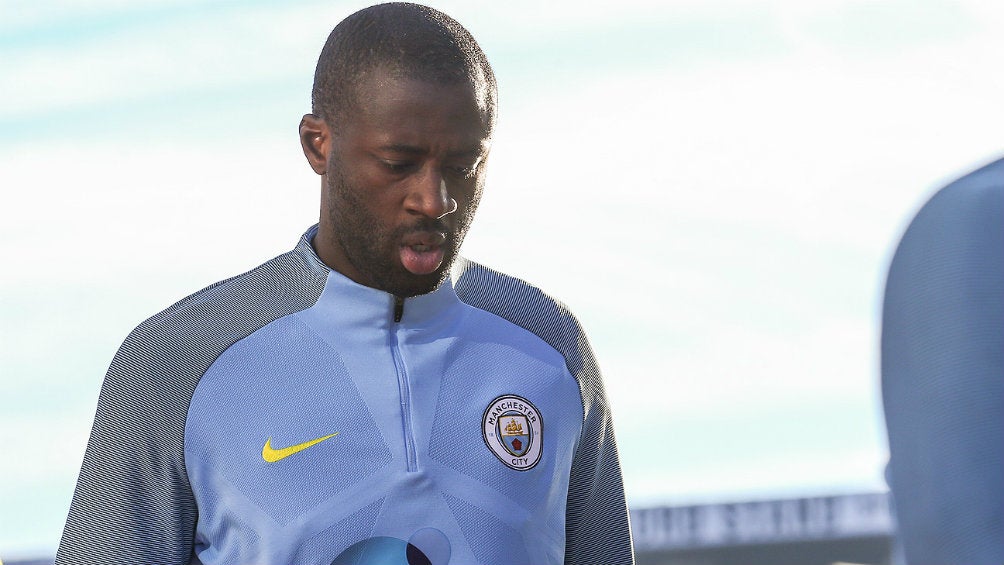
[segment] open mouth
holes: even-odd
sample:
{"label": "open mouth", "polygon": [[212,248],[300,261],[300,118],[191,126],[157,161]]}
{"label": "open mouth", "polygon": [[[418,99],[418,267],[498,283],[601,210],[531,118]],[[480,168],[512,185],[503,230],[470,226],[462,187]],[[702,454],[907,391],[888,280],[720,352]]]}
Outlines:
{"label": "open mouth", "polygon": [[423,231],[409,234],[405,236],[400,249],[400,257],[402,265],[410,272],[417,275],[426,275],[434,272],[441,266],[445,256],[444,244],[447,236],[441,232],[433,232]]}

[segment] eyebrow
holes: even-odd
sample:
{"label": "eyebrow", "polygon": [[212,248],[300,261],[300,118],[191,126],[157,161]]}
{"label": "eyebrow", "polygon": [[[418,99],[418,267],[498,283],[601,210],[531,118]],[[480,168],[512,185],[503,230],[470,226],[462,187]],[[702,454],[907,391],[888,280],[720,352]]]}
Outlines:
{"label": "eyebrow", "polygon": [[[404,144],[389,144],[379,147],[380,150],[385,151],[411,155],[416,155],[424,153],[424,150],[416,146]],[[450,153],[447,156],[453,158],[478,157],[486,153],[481,146],[471,147],[472,148]]]}
{"label": "eyebrow", "polygon": [[394,152],[398,153],[413,154],[419,154],[423,152],[419,147],[402,144],[390,144],[379,147],[380,150]]}

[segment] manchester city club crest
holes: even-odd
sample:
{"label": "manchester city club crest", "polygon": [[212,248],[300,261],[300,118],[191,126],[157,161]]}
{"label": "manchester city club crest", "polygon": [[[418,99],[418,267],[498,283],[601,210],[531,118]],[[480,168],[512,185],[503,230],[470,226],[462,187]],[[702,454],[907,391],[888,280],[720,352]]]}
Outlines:
{"label": "manchester city club crest", "polygon": [[516,395],[503,395],[493,400],[486,409],[483,418],[483,435],[486,445],[506,466],[519,471],[529,470],[539,462],[542,451],[542,417],[534,405],[524,398]]}

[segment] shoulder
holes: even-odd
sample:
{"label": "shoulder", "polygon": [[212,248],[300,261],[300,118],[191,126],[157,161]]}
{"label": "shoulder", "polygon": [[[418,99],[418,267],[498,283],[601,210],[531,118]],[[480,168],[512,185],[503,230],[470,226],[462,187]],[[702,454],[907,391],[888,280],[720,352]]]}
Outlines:
{"label": "shoulder", "polygon": [[578,320],[564,304],[524,280],[503,273],[468,259],[460,258],[455,265],[453,272],[454,286],[458,296],[466,304],[493,314],[502,318],[535,334],[551,346],[564,354],[583,331]]}
{"label": "shoulder", "polygon": [[949,184],[945,189],[956,189],[963,187],[976,193],[987,191],[998,191],[1004,187],[1004,158],[1000,158],[970,172]]}
{"label": "shoulder", "polygon": [[[952,182],[934,194],[918,211],[903,235],[889,265],[882,308],[882,373],[885,393],[890,395],[897,379],[903,379],[904,394],[914,394],[921,379],[938,387],[947,373],[956,381],[993,362],[992,352],[998,351],[1004,324],[1004,295],[1000,291],[1004,273],[1004,163],[1001,159]],[[949,374],[943,370],[949,365],[955,368]]]}
{"label": "shoulder", "polygon": [[184,298],[143,322],[130,333],[117,353],[109,377],[121,372],[134,379],[148,373],[151,378],[159,379],[171,374],[188,375],[196,378],[228,347],[274,320],[308,307],[316,301],[324,285],[324,274],[295,250],[279,256],[245,273],[213,284]]}
{"label": "shoulder", "polygon": [[889,282],[896,289],[901,282],[905,290],[920,292],[926,287],[916,284],[916,276],[929,277],[933,281],[942,281],[946,276],[953,280],[969,273],[982,277],[995,274],[994,265],[999,265],[1003,256],[999,251],[1004,242],[1004,159],[1000,159],[976,170],[948,184],[929,198],[911,220],[898,245],[890,265]]}
{"label": "shoulder", "polygon": [[[999,159],[980,168],[950,183],[939,190],[922,206],[913,219],[904,238],[930,238],[934,240],[941,240],[947,235],[979,231],[989,223],[999,223],[1004,212],[1004,159]],[[1004,232],[983,234],[987,237],[995,235],[1002,236]]]}
{"label": "shoulder", "polygon": [[585,405],[588,411],[598,402],[602,404],[604,395],[601,375],[588,340],[579,321],[564,304],[526,281],[500,272],[473,261],[462,258],[456,262],[453,271],[453,284],[460,300],[471,306],[493,314],[534,334],[561,355],[568,371],[577,381]]}

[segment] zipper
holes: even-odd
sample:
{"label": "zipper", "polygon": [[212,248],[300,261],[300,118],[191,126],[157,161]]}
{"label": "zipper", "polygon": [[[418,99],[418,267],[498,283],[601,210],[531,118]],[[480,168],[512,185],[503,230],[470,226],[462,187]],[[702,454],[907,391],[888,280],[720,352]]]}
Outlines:
{"label": "zipper", "polygon": [[395,323],[400,323],[403,315],[404,300],[405,299],[394,295],[394,303],[393,318]]}
{"label": "zipper", "polygon": [[398,338],[398,325],[403,317],[404,299],[399,297],[395,296],[394,301],[393,316],[394,324],[391,328],[391,342],[393,358],[395,365],[399,388],[399,394],[402,419],[402,424],[406,454],[408,472],[417,472],[418,468],[411,411],[411,399],[410,384],[406,368],[402,358]]}

